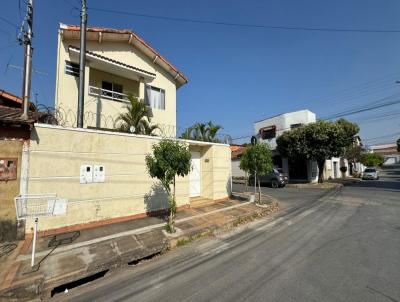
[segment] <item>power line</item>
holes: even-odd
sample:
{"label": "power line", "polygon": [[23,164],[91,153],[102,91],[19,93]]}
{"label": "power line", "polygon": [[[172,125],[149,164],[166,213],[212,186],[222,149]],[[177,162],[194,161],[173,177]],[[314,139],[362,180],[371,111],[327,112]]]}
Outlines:
{"label": "power line", "polygon": [[0,15],[0,20],[1,20],[8,24],[9,25],[18,29],[19,26],[11,21],[1,16]]}
{"label": "power line", "polygon": [[387,29],[380,30],[376,29],[367,29],[345,28],[335,28],[313,27],[291,26],[284,26],[280,25],[276,26],[272,25],[257,24],[243,23],[226,22],[222,21],[217,21],[202,19],[198,19],[166,16],[145,14],[133,12],[121,11],[101,8],[95,7],[90,7],[87,9],[94,11],[109,13],[132,16],[155,19],[177,22],[193,23],[214,25],[235,27],[250,28],[266,29],[275,30],[286,30],[324,32],[346,32],[369,33],[400,33],[400,29],[389,30]]}
{"label": "power line", "polygon": [[363,139],[363,141],[372,141],[381,139],[385,138],[389,138],[394,137],[400,135],[400,132],[396,132],[398,133],[393,133],[389,135],[387,135],[371,138],[367,139]]}
{"label": "power line", "polygon": [[395,96],[397,96],[400,94],[395,94],[390,96],[368,104],[365,106],[361,107],[357,107],[346,110],[333,115],[322,118],[322,119],[329,120],[337,118],[364,112],[372,110],[389,106],[396,104],[399,104],[400,102],[398,99],[394,100],[390,100],[386,102],[382,103],[382,101],[389,99]]}

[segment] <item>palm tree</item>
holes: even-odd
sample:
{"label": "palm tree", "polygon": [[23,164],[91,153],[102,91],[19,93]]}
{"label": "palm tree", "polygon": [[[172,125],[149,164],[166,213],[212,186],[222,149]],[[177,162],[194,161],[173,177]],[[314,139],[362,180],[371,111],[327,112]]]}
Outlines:
{"label": "palm tree", "polygon": [[128,99],[129,102],[126,106],[127,112],[120,114],[117,118],[115,122],[115,128],[123,132],[130,132],[136,134],[155,135],[154,131],[159,128],[157,125],[151,125],[151,119],[150,112],[148,108],[145,103],[139,100],[135,97],[129,94]]}
{"label": "palm tree", "polygon": [[209,123],[197,123],[192,126],[188,128],[181,134],[181,138],[185,139],[189,139],[201,141],[214,142],[220,142],[220,140],[216,138],[217,134],[220,129],[222,129],[222,126],[215,124],[211,121],[207,122]]}
{"label": "palm tree", "polygon": [[193,127],[188,127],[188,129],[187,127],[183,133],[182,133],[180,138],[185,139],[193,139],[192,135],[193,129],[194,131]]}
{"label": "palm tree", "polygon": [[211,121],[210,120],[207,124],[207,141],[214,142],[220,142],[219,139],[216,138],[217,133],[221,128],[222,130],[222,126],[215,124]]}
{"label": "palm tree", "polygon": [[207,141],[207,125],[204,123],[197,123],[193,126],[194,130],[194,135],[193,139],[195,140],[202,141]]}

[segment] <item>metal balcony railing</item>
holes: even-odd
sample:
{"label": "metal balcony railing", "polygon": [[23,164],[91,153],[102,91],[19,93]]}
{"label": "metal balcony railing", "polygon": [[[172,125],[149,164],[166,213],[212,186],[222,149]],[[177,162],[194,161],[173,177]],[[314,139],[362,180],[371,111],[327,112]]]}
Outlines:
{"label": "metal balcony railing", "polygon": [[89,86],[89,95],[95,96],[103,98],[108,99],[115,101],[123,102],[127,102],[128,99],[126,94],[116,92],[100,88],[99,87]]}

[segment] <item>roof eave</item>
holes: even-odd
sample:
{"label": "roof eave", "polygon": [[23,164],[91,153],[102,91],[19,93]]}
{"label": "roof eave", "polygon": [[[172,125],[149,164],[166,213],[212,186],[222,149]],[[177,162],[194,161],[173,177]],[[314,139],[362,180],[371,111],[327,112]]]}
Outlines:
{"label": "roof eave", "polygon": [[[168,73],[176,84],[177,89],[188,83],[187,77],[182,73],[171,63],[160,54],[154,49],[146,42],[140,37],[131,30],[122,29],[124,30],[105,28],[98,28],[90,27],[86,30],[89,32],[92,32],[114,34],[121,39],[113,39],[113,41],[126,42],[130,44],[135,46],[149,58],[153,63],[158,65]],[[75,25],[68,25],[60,23],[60,33],[64,39],[65,38],[77,39],[79,37],[66,37],[65,32],[79,32],[80,30],[79,26]],[[86,39],[90,39],[88,35]],[[104,40],[104,36],[102,39]]]}

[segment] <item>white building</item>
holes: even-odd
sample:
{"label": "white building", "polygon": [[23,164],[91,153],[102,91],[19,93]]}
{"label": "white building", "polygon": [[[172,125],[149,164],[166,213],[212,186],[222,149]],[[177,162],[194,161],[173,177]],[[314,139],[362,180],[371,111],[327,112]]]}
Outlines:
{"label": "white building", "polygon": [[[283,169],[283,171],[289,175],[289,179],[293,181],[297,181],[314,182],[318,181],[318,169],[316,161],[310,160],[291,160],[280,156],[276,150],[276,138],[286,131],[303,126],[304,125],[316,122],[316,114],[308,110],[301,110],[299,111],[291,112],[282,114],[258,121],[254,123],[255,132],[260,141],[268,143],[268,144],[273,152],[274,165]],[[348,163],[346,159],[334,157],[326,161],[325,165],[324,176],[325,179],[333,179],[343,177],[339,167],[344,166],[348,167],[346,174],[346,176],[349,175],[349,170]]]}

